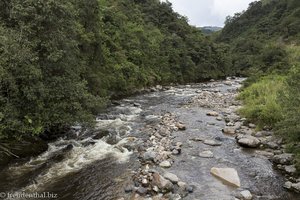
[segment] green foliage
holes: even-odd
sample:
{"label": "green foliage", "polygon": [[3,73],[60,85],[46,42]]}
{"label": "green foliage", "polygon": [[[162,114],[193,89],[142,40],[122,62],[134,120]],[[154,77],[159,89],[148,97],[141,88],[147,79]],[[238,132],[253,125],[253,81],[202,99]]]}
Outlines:
{"label": "green foliage", "polygon": [[239,74],[251,76],[258,73],[268,73],[275,70],[281,72],[287,72],[291,64],[286,60],[287,56],[285,47],[285,43],[298,43],[300,29],[299,25],[300,21],[300,4],[298,0],[267,0],[263,1],[258,1],[250,3],[249,7],[245,12],[236,14],[232,17],[227,17],[226,25],[218,36],[216,41],[225,42],[231,45],[231,49],[233,56],[233,69]]}
{"label": "green foliage", "polygon": [[107,98],[130,94],[141,88],[157,84],[167,84],[173,82],[194,82],[214,78],[224,77],[230,73],[231,58],[228,45],[216,44],[194,27],[189,26],[186,18],[173,11],[170,3],[156,0],[140,1],[126,0],[122,1],[92,0],[87,1],[73,0],[2,0],[0,4],[0,131],[0,137],[18,137],[23,135],[57,131],[74,124],[91,124],[93,120],[93,115],[98,113]]}
{"label": "green foliage", "polygon": [[239,97],[244,102],[244,106],[240,110],[241,114],[248,118],[250,120],[257,123],[261,127],[266,126],[264,125],[272,126],[278,122],[282,119],[282,106],[278,100],[278,94],[283,88],[285,78],[281,76],[275,75],[269,75],[269,76],[262,78],[257,82],[246,88],[242,91]]}

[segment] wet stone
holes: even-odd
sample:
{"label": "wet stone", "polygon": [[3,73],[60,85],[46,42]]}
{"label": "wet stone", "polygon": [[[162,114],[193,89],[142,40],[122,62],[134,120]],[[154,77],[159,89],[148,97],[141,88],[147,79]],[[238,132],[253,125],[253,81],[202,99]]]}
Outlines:
{"label": "wet stone", "polygon": [[210,111],[212,112],[208,112],[207,115],[208,116],[214,116],[216,117],[220,114],[214,111]]}
{"label": "wet stone", "polygon": [[199,156],[203,158],[213,158],[214,156],[213,152],[209,151],[204,151],[200,153],[199,152]]}
{"label": "wet stone", "polygon": [[167,172],[168,173],[166,173],[163,175],[164,177],[165,178],[173,183],[177,183],[179,180],[179,179],[175,174]]}
{"label": "wet stone", "polygon": [[222,144],[223,143],[213,140],[204,140],[203,143],[207,145],[214,146],[221,146]]}
{"label": "wet stone", "polygon": [[159,166],[164,168],[168,168],[171,167],[171,163],[168,161],[164,161],[160,163]]}
{"label": "wet stone", "polygon": [[189,193],[193,193],[194,191],[194,187],[190,185],[186,187],[186,189]]}
{"label": "wet stone", "polygon": [[125,187],[124,190],[126,193],[129,193],[133,191],[134,190],[134,186],[130,185],[129,185]]}
{"label": "wet stone", "polygon": [[136,191],[137,193],[141,195],[145,195],[147,193],[147,189],[143,187],[139,187]]}
{"label": "wet stone", "polygon": [[249,192],[251,191],[245,190],[240,193],[242,197],[243,200],[251,200],[253,197],[251,193]]}
{"label": "wet stone", "polygon": [[285,153],[283,154],[275,155],[273,158],[273,162],[274,162],[278,164],[291,164],[293,159],[293,154]]}

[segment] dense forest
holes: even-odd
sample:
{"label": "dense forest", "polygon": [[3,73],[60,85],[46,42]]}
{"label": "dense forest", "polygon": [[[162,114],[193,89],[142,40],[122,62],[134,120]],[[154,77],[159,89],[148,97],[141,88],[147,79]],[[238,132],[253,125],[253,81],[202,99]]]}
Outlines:
{"label": "dense forest", "polygon": [[75,124],[91,125],[95,115],[106,105],[109,98],[131,94],[142,88],[158,84],[194,82],[224,77],[230,73],[230,65],[229,46],[225,44],[218,44],[202,34],[200,30],[189,25],[186,18],[173,11],[170,2],[163,3],[158,0],[137,1],[133,0],[91,0],[87,1],[73,0],[1,0],[0,5],[0,120],[0,138],[19,138],[24,135],[46,133],[52,133]]}
{"label": "dense forest", "polygon": [[246,11],[227,18],[225,27],[217,37],[217,41],[231,45],[232,61],[232,70],[237,74],[245,75],[249,77],[239,98],[243,100],[246,105],[239,111],[245,116],[258,124],[260,129],[267,127],[271,127],[288,142],[288,150],[292,152],[296,153],[296,160],[298,169],[300,169],[300,128],[299,124],[300,118],[300,49],[299,45],[300,39],[300,0],[263,0],[251,3]]}

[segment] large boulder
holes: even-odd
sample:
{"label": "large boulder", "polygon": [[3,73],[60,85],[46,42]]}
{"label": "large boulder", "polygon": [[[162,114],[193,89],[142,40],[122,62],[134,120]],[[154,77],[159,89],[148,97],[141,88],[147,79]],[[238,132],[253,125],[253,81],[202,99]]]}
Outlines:
{"label": "large boulder", "polygon": [[237,140],[238,144],[239,144],[244,147],[248,147],[253,148],[259,147],[259,146],[261,143],[259,139],[255,137],[248,135],[241,135],[237,137]]}
{"label": "large boulder", "polygon": [[211,169],[211,174],[219,178],[226,183],[230,185],[237,186],[235,187],[240,187],[240,180],[237,171],[233,168],[218,168],[214,167],[212,168]]}

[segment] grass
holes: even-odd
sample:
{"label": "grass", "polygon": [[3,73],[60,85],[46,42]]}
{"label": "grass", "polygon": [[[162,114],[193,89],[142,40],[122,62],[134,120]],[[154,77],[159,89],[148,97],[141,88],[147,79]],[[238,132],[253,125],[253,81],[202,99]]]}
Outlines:
{"label": "grass", "polygon": [[256,123],[260,129],[264,126],[272,126],[282,119],[282,107],[278,100],[278,95],[283,88],[284,84],[285,77],[278,75],[270,75],[260,79],[258,82],[254,83],[248,87],[243,90],[239,96],[239,99],[243,100],[244,105],[239,111],[241,115],[247,118],[251,121]]}

